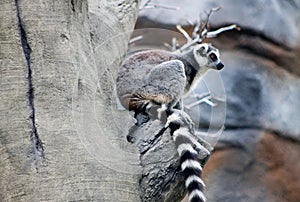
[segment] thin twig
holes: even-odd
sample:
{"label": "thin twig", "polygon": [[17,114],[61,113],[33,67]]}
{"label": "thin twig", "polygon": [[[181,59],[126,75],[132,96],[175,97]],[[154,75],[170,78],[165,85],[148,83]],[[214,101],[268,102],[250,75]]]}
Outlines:
{"label": "thin twig", "polygon": [[162,44],[170,50],[170,51],[174,51],[172,45],[169,44],[165,42],[165,43]]}
{"label": "thin twig", "polygon": [[195,106],[200,104],[204,102],[213,107],[217,105],[217,104],[214,103],[209,100],[213,97],[209,96],[207,96],[203,98],[188,105],[184,106],[185,108],[190,109]]}
{"label": "thin twig", "polygon": [[208,32],[208,24],[210,17],[213,12],[216,12],[220,10],[222,8],[220,7],[215,7],[217,8],[212,8],[207,14],[206,20],[205,21],[202,26],[200,30],[201,32],[200,37],[203,41],[205,39]]}
{"label": "thin twig", "polygon": [[164,5],[158,4],[148,4],[148,7],[145,8],[161,8],[173,10],[179,10],[180,8],[179,7],[171,6]]}
{"label": "thin twig", "polygon": [[172,40],[172,51],[175,51],[179,45],[178,44],[176,37],[173,37]]}
{"label": "thin twig", "polygon": [[226,31],[233,30],[240,30],[240,28],[235,24],[229,26],[220,28],[214,31],[211,31],[207,32],[207,29],[204,29],[204,32],[203,30],[200,37],[198,33],[195,37],[196,38],[192,38],[192,40],[188,42],[179,49],[180,52],[182,52],[186,50],[192,46],[196,44],[202,43],[202,42],[204,39],[203,35],[204,36],[205,34],[205,38],[211,38],[215,37],[219,34]]}
{"label": "thin twig", "polygon": [[168,48],[169,50],[173,52],[174,51],[176,51],[178,46],[177,39],[174,37],[173,36],[171,43],[171,45],[167,43],[164,43],[164,46]]}
{"label": "thin twig", "polygon": [[[190,97],[198,99],[197,101],[193,102],[188,105],[184,106],[185,108],[190,109],[193,107],[202,103],[205,103],[211,106],[212,107],[214,107],[218,105],[218,102],[224,102],[227,101],[223,98],[216,96],[215,96],[208,92],[204,92],[206,93],[197,94],[193,94],[185,97],[186,98]],[[213,102],[213,101],[217,101],[217,102]]]}
{"label": "thin twig", "polygon": [[205,97],[210,95],[210,92],[206,92],[198,94],[199,93],[196,94],[192,93],[192,94],[185,95],[182,97],[187,98],[194,98],[201,99]]}
{"label": "thin twig", "polygon": [[142,35],[135,37],[131,39],[130,38],[129,44],[131,44],[144,38],[143,37]]}
{"label": "thin twig", "polygon": [[192,46],[196,44],[198,44],[202,42],[202,41],[199,36],[198,37],[194,39],[188,43],[184,44],[178,51],[182,52],[188,49]]}
{"label": "thin twig", "polygon": [[176,26],[176,27],[181,34],[184,34],[182,35],[186,38],[187,42],[188,43],[189,43],[193,40],[192,39],[186,31],[179,25]]}
{"label": "thin twig", "polygon": [[197,22],[193,30],[192,34],[192,38],[194,38],[198,35],[200,34],[198,33],[200,28],[201,23],[200,20],[197,20]]}

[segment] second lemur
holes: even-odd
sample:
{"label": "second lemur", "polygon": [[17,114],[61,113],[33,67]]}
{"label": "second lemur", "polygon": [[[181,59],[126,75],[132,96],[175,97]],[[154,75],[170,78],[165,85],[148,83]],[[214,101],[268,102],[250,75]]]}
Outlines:
{"label": "second lemur", "polygon": [[[127,110],[136,112],[134,117],[138,119],[139,114],[143,114],[143,117],[148,117],[150,109],[154,106],[159,106],[158,119],[162,111],[165,111],[167,115],[167,123],[165,128],[170,128],[181,162],[181,169],[185,177],[185,182],[188,190],[189,196],[191,202],[204,202],[205,198],[202,193],[204,184],[200,178],[202,168],[196,158],[197,153],[193,148],[192,142],[190,137],[191,133],[181,127],[178,111],[173,109],[179,102],[184,92],[188,91],[195,80],[203,75],[210,69],[221,70],[224,66],[220,59],[220,55],[218,49],[209,44],[203,43],[194,46],[183,53],[171,52],[159,50],[151,50],[138,52],[127,58],[122,65],[117,77],[117,94],[121,103]],[[137,120],[137,127],[150,119],[145,118],[141,121]]]}

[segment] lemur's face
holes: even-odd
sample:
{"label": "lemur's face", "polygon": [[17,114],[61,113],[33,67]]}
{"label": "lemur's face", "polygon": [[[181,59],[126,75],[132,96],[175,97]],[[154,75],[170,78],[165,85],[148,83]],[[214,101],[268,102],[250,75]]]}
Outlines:
{"label": "lemur's face", "polygon": [[201,66],[207,66],[213,69],[220,70],[224,67],[224,66],[220,59],[220,55],[218,49],[217,49],[209,44],[205,43],[203,43],[194,47],[194,55],[196,60],[199,64]]}

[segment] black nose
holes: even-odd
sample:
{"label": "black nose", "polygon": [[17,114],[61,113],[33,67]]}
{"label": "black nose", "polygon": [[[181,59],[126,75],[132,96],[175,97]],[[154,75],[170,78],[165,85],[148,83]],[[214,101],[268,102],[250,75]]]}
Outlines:
{"label": "black nose", "polygon": [[221,61],[220,64],[219,62],[216,66],[218,70],[219,70],[223,69],[224,65]]}

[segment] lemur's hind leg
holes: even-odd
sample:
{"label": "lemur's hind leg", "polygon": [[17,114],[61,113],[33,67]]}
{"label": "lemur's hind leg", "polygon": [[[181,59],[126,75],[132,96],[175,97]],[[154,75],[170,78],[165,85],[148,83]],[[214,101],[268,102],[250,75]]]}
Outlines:
{"label": "lemur's hind leg", "polygon": [[134,137],[133,137],[136,130],[142,125],[146,123],[150,120],[149,114],[145,111],[135,111],[134,116],[134,117],[136,121],[136,123],[130,128],[126,137],[127,141],[133,143],[134,141]]}
{"label": "lemur's hind leg", "polygon": [[186,78],[184,65],[182,61],[176,59],[174,60],[166,61],[152,68],[148,74],[146,79],[148,84],[145,90],[149,92],[149,96],[151,100],[156,103],[161,107],[157,111],[158,115],[157,118],[160,119],[162,118],[162,114],[166,112],[167,109],[173,108],[178,101],[184,93],[184,89],[186,85]]}
{"label": "lemur's hind leg", "polygon": [[140,126],[145,123],[149,121],[150,120],[149,113],[148,109],[151,104],[148,100],[147,102],[144,102],[136,111],[135,109],[134,117],[136,120],[135,126],[136,124],[136,126]]}
{"label": "lemur's hind leg", "polygon": [[136,121],[134,125],[130,128],[126,137],[127,141],[132,143],[135,141],[134,138],[134,134],[137,129],[142,125],[150,120],[149,112],[147,108],[150,103],[150,101],[143,100],[143,101],[136,98],[135,99],[135,104],[134,102],[135,107],[134,114],[135,121]]}

